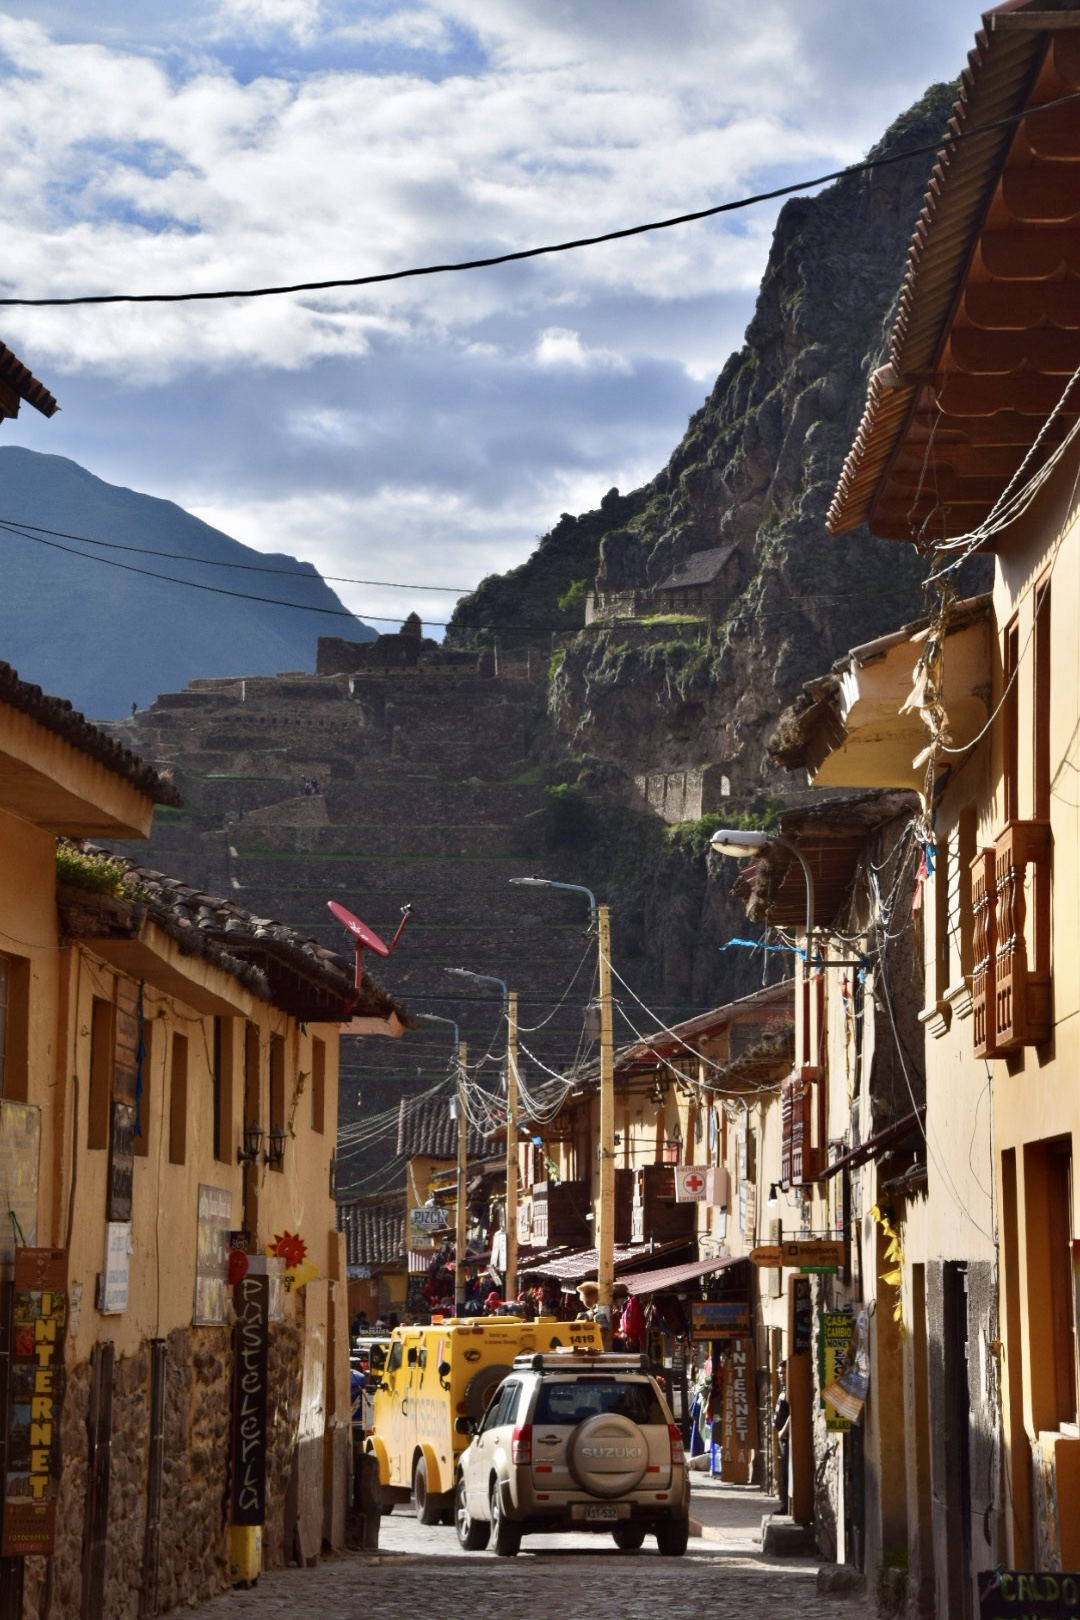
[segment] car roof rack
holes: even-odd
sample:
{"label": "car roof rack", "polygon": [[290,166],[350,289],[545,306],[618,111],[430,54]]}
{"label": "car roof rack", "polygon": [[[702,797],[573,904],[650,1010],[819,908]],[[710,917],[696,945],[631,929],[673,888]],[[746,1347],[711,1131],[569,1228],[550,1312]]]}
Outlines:
{"label": "car roof rack", "polygon": [[573,1346],[554,1350],[548,1353],[523,1353],[514,1358],[514,1369],[526,1369],[539,1372],[551,1370],[565,1372],[594,1371],[598,1370],[651,1373],[651,1364],[648,1356],[640,1353],[601,1352]]}

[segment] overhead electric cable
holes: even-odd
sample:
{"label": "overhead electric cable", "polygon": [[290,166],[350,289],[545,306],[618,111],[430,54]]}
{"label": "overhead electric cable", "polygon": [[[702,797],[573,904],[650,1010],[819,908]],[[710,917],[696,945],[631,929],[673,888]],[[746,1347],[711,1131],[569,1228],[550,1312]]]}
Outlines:
{"label": "overhead electric cable", "polygon": [[966,130],[949,131],[934,141],[830,171],[825,174],[672,217],[547,245],[470,259],[347,278],[335,278],[268,286],[187,292],[85,294],[65,297],[0,297],[0,307],[61,307],[116,304],[168,304],[257,298],[385,284],[410,279],[475,270],[554,255],[663,230],[736,211],[803,192],[855,174],[869,172],[921,156],[935,154],[976,137],[1010,127],[1036,115],[1078,102],[1079,91]]}
{"label": "overhead electric cable", "polygon": [[[311,579],[313,574],[302,568],[284,568],[200,557],[148,547],[109,541],[83,535],[54,530],[25,520],[0,516],[0,526],[9,527],[15,532],[26,530],[60,539],[65,539],[113,550],[198,564],[202,566],[232,569]],[[477,587],[455,587],[357,578],[316,573],[314,577],[327,582],[354,584],[374,587],[442,592],[460,595],[471,594]]]}

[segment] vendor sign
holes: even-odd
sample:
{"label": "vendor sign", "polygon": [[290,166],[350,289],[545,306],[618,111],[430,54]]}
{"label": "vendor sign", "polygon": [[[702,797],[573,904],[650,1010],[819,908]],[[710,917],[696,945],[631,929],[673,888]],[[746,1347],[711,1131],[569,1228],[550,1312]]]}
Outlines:
{"label": "vendor sign", "polygon": [[819,1329],[819,1343],[821,1354],[821,1385],[823,1392],[821,1399],[826,1419],[826,1429],[831,1432],[849,1432],[852,1426],[851,1418],[839,1412],[824,1392],[833,1386],[848,1361],[853,1333],[853,1319],[848,1311],[823,1311],[820,1316]]}
{"label": "vendor sign", "polygon": [[61,1475],[60,1424],[64,1384],[64,1346],[68,1316],[66,1250],[17,1248],[15,1252],[13,1302],[9,1336],[9,1385],[6,1417],[6,1474],[0,1554],[4,1557],[51,1556],[55,1547],[56,1507]]}
{"label": "vendor sign", "polygon": [[696,1340],[739,1339],[747,1337],[750,1331],[749,1304],[744,1301],[692,1301],[691,1306],[692,1337]]}
{"label": "vendor sign", "polygon": [[408,1225],[407,1248],[415,1249],[439,1246],[435,1234],[443,1229],[447,1223],[447,1215],[445,1209],[430,1207],[409,1208],[408,1215]]}
{"label": "vendor sign", "polygon": [[980,1620],[1059,1620],[1075,1620],[1080,1614],[1080,1572],[1020,1572],[997,1569],[978,1573]]}

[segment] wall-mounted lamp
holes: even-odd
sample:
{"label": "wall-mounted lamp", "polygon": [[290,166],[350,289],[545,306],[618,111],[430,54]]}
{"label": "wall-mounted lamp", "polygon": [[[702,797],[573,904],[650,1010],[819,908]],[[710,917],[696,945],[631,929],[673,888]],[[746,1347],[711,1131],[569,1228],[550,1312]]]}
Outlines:
{"label": "wall-mounted lamp", "polygon": [[287,1134],[283,1127],[277,1126],[270,1131],[266,1162],[271,1168],[279,1168],[283,1163]]}
{"label": "wall-mounted lamp", "polygon": [[777,1207],[779,1203],[779,1198],[778,1187],[776,1183],[771,1183],[769,1189],[768,1197],[767,1201],[768,1207],[773,1208]]}
{"label": "wall-mounted lamp", "polygon": [[258,1161],[261,1151],[264,1132],[262,1127],[257,1124],[245,1124],[243,1132],[243,1146],[237,1148],[237,1163],[244,1165],[253,1165]]}

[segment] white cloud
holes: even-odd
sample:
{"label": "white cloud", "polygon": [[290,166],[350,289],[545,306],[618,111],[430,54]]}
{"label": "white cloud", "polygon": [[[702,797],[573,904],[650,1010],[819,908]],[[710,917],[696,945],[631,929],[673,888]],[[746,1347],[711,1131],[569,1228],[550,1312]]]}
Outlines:
{"label": "white cloud", "polygon": [[219,38],[239,31],[251,33],[261,40],[283,31],[300,45],[309,43],[318,35],[321,9],[320,0],[222,0],[216,32]]}
{"label": "white cloud", "polygon": [[584,347],[579,332],[568,328],[552,326],[542,331],[536,344],[535,355],[538,365],[554,367],[569,367],[581,370],[599,368],[629,373],[632,369],[626,358],[606,349],[591,349]]}

